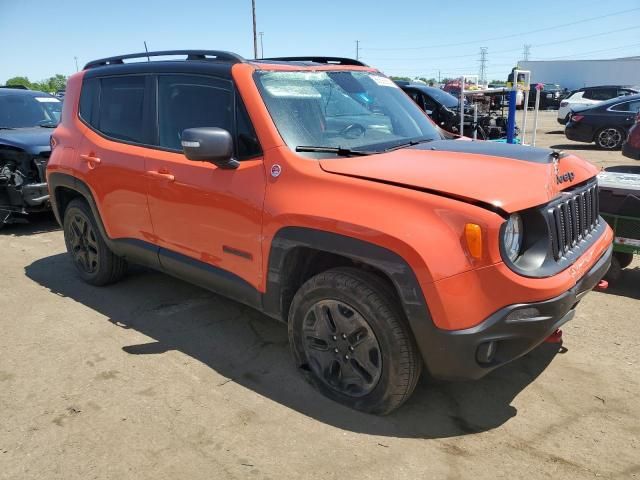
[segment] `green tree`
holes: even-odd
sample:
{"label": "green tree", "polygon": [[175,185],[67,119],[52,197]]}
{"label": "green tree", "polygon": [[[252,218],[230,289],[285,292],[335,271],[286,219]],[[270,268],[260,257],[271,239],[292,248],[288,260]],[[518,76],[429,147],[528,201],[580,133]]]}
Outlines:
{"label": "green tree", "polygon": [[400,76],[390,76],[391,79],[395,81],[410,81],[412,80],[408,77]]}
{"label": "green tree", "polygon": [[6,86],[23,85],[30,89],[53,93],[58,90],[66,89],[67,76],[61,74],[57,74],[53,76],[38,82],[31,82],[28,77],[18,76],[10,78],[6,82]]}
{"label": "green tree", "polygon": [[31,83],[27,77],[17,76],[11,78],[7,80],[5,84],[8,86],[13,86],[20,85],[24,86],[28,88],[31,88]]}

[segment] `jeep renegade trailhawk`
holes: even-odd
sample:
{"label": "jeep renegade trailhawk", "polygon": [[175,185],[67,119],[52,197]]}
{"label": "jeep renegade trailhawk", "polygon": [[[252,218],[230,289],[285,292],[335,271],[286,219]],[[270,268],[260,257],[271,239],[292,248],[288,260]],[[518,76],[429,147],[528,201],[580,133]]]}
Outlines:
{"label": "jeep renegade trailhawk", "polygon": [[598,283],[610,264],[612,232],[598,214],[597,168],[575,156],[546,149],[459,140],[439,129],[388,77],[356,60],[322,57],[247,60],[225,51],[171,51],[120,56],[94,61],[69,79],[61,123],[54,132],[47,174],[54,212],[64,229],[66,245],[81,278],[94,285],[107,285],[123,277],[128,261],[146,265],[235,299],[287,323],[293,356],[302,373],[324,394],[355,409],[381,414],[394,410],[410,396],[424,366],[435,379],[475,379],[531,350],[572,317],[579,300]]}

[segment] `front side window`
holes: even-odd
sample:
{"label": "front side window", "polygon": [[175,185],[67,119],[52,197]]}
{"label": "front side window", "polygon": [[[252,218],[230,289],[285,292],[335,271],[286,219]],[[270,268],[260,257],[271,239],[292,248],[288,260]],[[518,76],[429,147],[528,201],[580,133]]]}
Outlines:
{"label": "front side window", "polygon": [[6,128],[11,129],[16,128],[45,127],[49,128],[54,127],[58,124],[60,120],[62,103],[54,97],[43,94],[40,96],[35,96],[28,94],[7,94],[5,95],[0,95],[0,128]]}
{"label": "front side window", "polygon": [[256,74],[256,82],[271,116],[285,142],[292,149],[303,146],[356,149],[370,151],[380,151],[415,140],[423,141],[441,139],[441,134],[414,102],[404,94],[400,88],[388,78],[371,72],[341,70],[322,72],[300,71],[276,72],[263,71]]}
{"label": "front side window", "polygon": [[186,75],[165,75],[158,78],[158,121],[159,129],[158,142],[160,147],[182,151],[181,140],[182,133],[185,129],[199,127],[218,127],[233,133],[233,95],[229,83],[215,78]]}
{"label": "front side window", "polygon": [[145,90],[145,76],[123,76],[121,77],[110,77],[101,79],[100,104],[96,127],[99,131],[112,138],[137,143],[146,143],[144,122]]}

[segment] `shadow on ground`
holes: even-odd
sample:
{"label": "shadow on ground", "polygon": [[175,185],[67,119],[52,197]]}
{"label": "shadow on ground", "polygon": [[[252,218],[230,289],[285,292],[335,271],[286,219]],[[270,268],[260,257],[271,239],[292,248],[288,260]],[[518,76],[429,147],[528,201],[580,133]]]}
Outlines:
{"label": "shadow on ground", "polygon": [[638,300],[640,300],[640,267],[636,267],[634,268],[629,268],[623,269],[620,278],[614,281],[609,281],[608,289],[598,290],[604,293],[617,296],[622,296]]}
{"label": "shadow on ground", "polygon": [[552,145],[548,148],[559,150],[598,150],[595,144],[591,144],[583,143],[585,144],[577,143],[573,143],[571,144],[560,144]]}
{"label": "shadow on ground", "polygon": [[0,228],[0,235],[11,236],[26,236],[60,230],[60,228],[52,212],[45,212],[43,213],[32,214],[22,223],[16,223],[6,224]]}
{"label": "shadow on ground", "polygon": [[[113,286],[98,288],[80,282],[65,254],[59,254],[35,261],[24,269],[28,277],[58,295],[68,297],[108,317],[114,328],[133,329],[151,338],[148,343],[122,346],[123,350],[132,355],[152,355],[174,350],[182,352],[210,367],[221,375],[263,396],[324,423],[355,432],[396,437],[445,438],[486,431],[502,425],[518,413],[510,402],[545,369],[560,349],[558,345],[544,344],[525,357],[496,371],[479,381],[460,383],[429,383],[423,380],[410,400],[397,411],[387,417],[375,417],[350,410],[324,398],[307,385],[293,366],[288,348],[286,326],[270,319],[250,308],[159,273],[136,268],[121,282]],[[224,388],[224,380],[216,388]]]}
{"label": "shadow on ground", "polygon": [[557,134],[561,135],[565,133],[564,130],[551,130],[553,131],[544,132],[547,134]]}

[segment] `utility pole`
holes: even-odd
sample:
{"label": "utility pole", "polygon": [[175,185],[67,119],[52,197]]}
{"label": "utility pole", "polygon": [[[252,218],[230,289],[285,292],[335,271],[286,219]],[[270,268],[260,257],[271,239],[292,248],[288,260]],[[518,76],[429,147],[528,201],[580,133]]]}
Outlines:
{"label": "utility pole", "polygon": [[356,45],[356,60],[359,60],[359,40],[357,40],[355,41]]}
{"label": "utility pole", "polygon": [[260,42],[260,58],[264,58],[263,40],[263,38],[264,32],[259,32]]}
{"label": "utility pole", "polygon": [[75,65],[76,69],[76,73],[77,72],[79,71],[78,62],[78,57],[76,56],[74,56]]}
{"label": "utility pole", "polygon": [[254,58],[258,59],[258,47],[257,40],[256,19],[256,15],[255,0],[252,0],[252,7],[253,29],[253,34],[254,54]]}
{"label": "utility pole", "polygon": [[479,78],[479,83],[485,85],[487,82],[486,76],[487,58],[488,47],[480,47],[480,58],[479,63],[480,61]]}
{"label": "utility pole", "polygon": [[441,72],[442,71],[438,70],[438,84],[442,83],[441,82]]}
{"label": "utility pole", "polygon": [[525,44],[523,47],[523,61],[527,61],[529,60],[531,45],[529,44]]}

